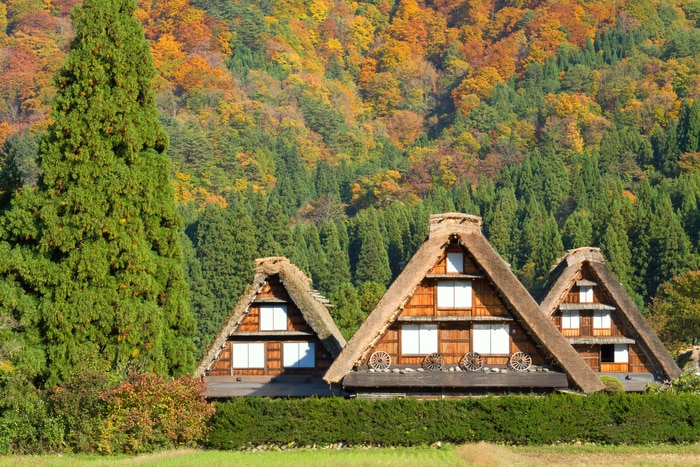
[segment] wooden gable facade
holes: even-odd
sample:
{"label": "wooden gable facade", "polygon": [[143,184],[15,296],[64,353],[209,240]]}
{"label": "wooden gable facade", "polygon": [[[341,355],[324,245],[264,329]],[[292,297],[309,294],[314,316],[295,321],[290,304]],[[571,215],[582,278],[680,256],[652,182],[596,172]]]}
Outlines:
{"label": "wooden gable facade", "polygon": [[249,285],[210,346],[196,374],[207,379],[209,386],[207,397],[227,397],[239,395],[293,396],[333,395],[321,378],[346,343],[327,310],[328,301],[310,287],[310,280],[284,257],[271,257],[257,260],[253,282]]}
{"label": "wooden gable facade", "polygon": [[214,376],[253,375],[257,376],[304,375],[323,376],[333,359],[288,293],[278,274],[268,277],[235,331],[229,335],[223,350],[215,360],[206,375]]}
{"label": "wooden gable facade", "polygon": [[509,267],[491,247],[481,234],[481,218],[459,213],[448,213],[431,216],[430,235],[406,266],[329,369],[324,379],[330,383],[339,383],[350,393],[462,394],[491,391],[548,391],[572,387],[591,392],[601,389],[602,384],[540,310],[536,303],[515,277]]}
{"label": "wooden gable facade", "polygon": [[617,375],[633,391],[644,385],[628,383],[635,380],[647,382],[673,378],[679,375],[680,371],[670,355],[605,263],[599,249],[586,247],[573,250],[553,268],[545,296],[541,305],[543,310],[559,330],[594,372]]}
{"label": "wooden gable facade", "polygon": [[426,357],[434,353],[440,354],[443,366],[460,367],[469,355],[479,354],[482,367],[507,369],[510,365],[510,357],[520,352],[527,354],[535,368],[550,364],[549,360],[509,310],[495,285],[491,282],[466,249],[453,240],[445,248],[441,256],[416,288],[415,292],[382,337],[368,352],[366,365],[376,352],[386,352],[394,365],[421,368]]}

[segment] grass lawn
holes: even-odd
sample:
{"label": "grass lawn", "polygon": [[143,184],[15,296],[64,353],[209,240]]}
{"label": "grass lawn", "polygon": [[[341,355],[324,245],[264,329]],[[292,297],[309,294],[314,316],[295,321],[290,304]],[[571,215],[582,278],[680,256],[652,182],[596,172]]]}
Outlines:
{"label": "grass lawn", "polygon": [[335,467],[376,465],[393,466],[466,466],[470,465],[535,466],[547,465],[566,466],[604,465],[609,466],[655,465],[662,466],[700,466],[700,445],[680,446],[575,446],[571,445],[519,447],[505,446],[483,443],[458,446],[447,445],[440,448],[397,448],[371,449],[355,448],[335,450],[329,449],[304,449],[270,452],[236,452],[180,450],[135,457],[69,456],[24,456],[0,457],[0,466],[55,466],[59,467],[88,465],[92,467],[105,466],[191,466],[195,467],[212,466],[245,465],[264,466],[270,465],[317,466],[331,466]]}

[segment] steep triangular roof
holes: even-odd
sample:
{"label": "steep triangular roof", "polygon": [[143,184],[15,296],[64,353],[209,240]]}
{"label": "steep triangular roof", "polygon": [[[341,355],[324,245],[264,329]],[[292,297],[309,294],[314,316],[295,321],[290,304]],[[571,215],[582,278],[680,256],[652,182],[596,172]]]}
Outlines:
{"label": "steep triangular roof", "polygon": [[453,239],[469,252],[490,282],[494,284],[512,314],[532,336],[558,363],[573,383],[587,393],[601,390],[603,386],[599,379],[559,332],[553,324],[540,310],[536,302],[513,274],[509,266],[493,249],[481,232],[481,217],[458,213],[447,213],[430,216],[430,236],[421,246],[331,366],[323,378],[330,383],[338,383],[358,363],[365,358],[368,351],[381,337],[397,318],[413,295],[421,282],[441,256],[446,245]]}
{"label": "steep triangular roof", "polygon": [[196,376],[202,376],[216,360],[219,354],[224,347],[229,336],[233,334],[240,325],[248,311],[270,276],[279,275],[280,280],[291,298],[300,311],[306,321],[316,334],[332,357],[336,357],[344,346],[346,342],[331,317],[327,308],[328,300],[311,288],[311,280],[299,269],[285,257],[269,257],[256,260],[254,277],[252,283],[248,285],[235,307],[224,323],[221,329],[209,347],[204,358],[196,371]]}
{"label": "steep triangular roof", "polygon": [[621,313],[623,318],[630,326],[631,331],[635,333],[634,338],[642,341],[650,353],[659,368],[667,378],[675,378],[681,374],[679,367],[633,301],[625,291],[622,285],[607,265],[599,249],[591,247],[584,247],[571,250],[557,262],[550,272],[548,283],[543,292],[540,308],[549,319],[563,302],[566,295],[576,283],[578,275],[584,265],[588,265],[599,280],[596,284],[606,291]]}

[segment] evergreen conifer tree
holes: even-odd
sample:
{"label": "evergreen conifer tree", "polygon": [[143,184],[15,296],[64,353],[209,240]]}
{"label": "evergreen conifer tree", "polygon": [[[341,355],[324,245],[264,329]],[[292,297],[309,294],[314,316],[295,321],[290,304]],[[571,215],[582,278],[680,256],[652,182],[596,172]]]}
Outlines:
{"label": "evergreen conifer tree", "polygon": [[319,282],[315,286],[324,293],[330,293],[343,283],[349,283],[351,280],[350,269],[347,256],[341,249],[337,229],[335,223],[331,221],[323,222],[319,233],[327,262],[327,268],[326,273],[322,275]]}
{"label": "evergreen conifer tree", "polygon": [[460,185],[454,187],[452,195],[456,210],[460,212],[468,214],[479,215],[480,213],[478,206],[474,203],[472,193],[471,187],[468,181],[466,181]]}
{"label": "evergreen conifer tree", "polygon": [[306,243],[308,254],[308,263],[311,277],[315,287],[319,287],[319,284],[325,284],[329,283],[331,279],[328,269],[328,261],[324,250],[321,244],[320,236],[317,228],[315,224],[311,223],[304,228],[304,236]]}
{"label": "evergreen conifer tree", "polygon": [[365,214],[365,218],[360,225],[359,231],[360,241],[361,242],[358,255],[358,259],[354,277],[356,284],[360,285],[365,282],[371,281],[384,286],[388,284],[392,276],[387,251],[384,244],[378,222],[376,213],[373,208],[369,208]]}
{"label": "evergreen conifer tree", "polygon": [[500,188],[497,194],[497,198],[495,208],[489,211],[487,218],[488,223],[486,231],[489,241],[496,250],[505,260],[513,265],[517,264],[517,250],[515,242],[519,236],[519,232],[517,224],[517,219],[518,203],[514,192],[512,188]]}
{"label": "evergreen conifer tree", "polygon": [[35,189],[40,171],[37,162],[37,156],[39,144],[39,138],[31,134],[22,135],[14,134],[6,140],[0,148],[0,211],[9,206],[12,195],[20,188],[25,186]]}
{"label": "evergreen conifer tree", "polygon": [[593,245],[593,229],[588,211],[582,209],[578,209],[569,216],[564,224],[562,240],[566,249],[571,249]]}
{"label": "evergreen conifer tree", "polygon": [[298,222],[292,231],[293,247],[291,250],[289,257],[290,262],[294,264],[307,275],[310,276],[309,257],[309,253],[305,237],[304,226]]}
{"label": "evergreen conifer tree", "polygon": [[347,282],[341,283],[329,297],[334,306],[330,311],[332,318],[345,338],[350,339],[355,333],[364,320],[366,316],[362,311],[360,302],[357,291],[352,284]]}
{"label": "evergreen conifer tree", "polygon": [[[155,70],[143,29],[133,15],[136,8],[134,0],[87,0],[72,13],[75,36],[65,64],[55,79],[57,94],[54,100],[51,125],[39,150],[43,173],[37,190],[16,199],[5,220],[0,236],[22,250],[26,262],[0,272],[4,281],[15,279],[34,300],[38,311],[36,318],[48,362],[48,385],[67,379],[77,364],[88,364],[98,368],[153,370],[160,373],[180,374],[192,371],[194,323],[189,308],[180,241],[180,222],[169,177],[170,162],[165,153],[168,140],[157,119],[152,80]],[[27,269],[30,260],[42,272],[41,276]]]}
{"label": "evergreen conifer tree", "polygon": [[403,240],[403,234],[402,227],[400,223],[402,216],[402,205],[396,203],[391,205],[383,212],[384,224],[387,230],[386,239],[386,243],[390,266],[393,278],[397,277],[402,268],[404,251]]}
{"label": "evergreen conifer tree", "polygon": [[686,101],[681,105],[677,130],[678,136],[678,142],[681,152],[694,152],[700,150],[700,102],[696,99],[691,104]]}
{"label": "evergreen conifer tree", "polygon": [[289,227],[289,219],[284,214],[282,208],[278,203],[274,202],[267,206],[266,214],[261,221],[257,222],[264,224],[257,229],[258,236],[262,239],[259,243],[259,253],[261,257],[274,256],[290,256],[292,244],[292,233]]}
{"label": "evergreen conifer tree", "polygon": [[240,202],[232,202],[225,210],[214,204],[207,205],[201,215],[197,229],[196,254],[201,266],[201,275],[203,286],[194,290],[195,303],[199,305],[194,311],[197,319],[199,341],[206,346],[211,341],[226,317],[232,310],[241,294],[252,277],[254,261],[257,255],[255,233],[252,221],[247,211]]}

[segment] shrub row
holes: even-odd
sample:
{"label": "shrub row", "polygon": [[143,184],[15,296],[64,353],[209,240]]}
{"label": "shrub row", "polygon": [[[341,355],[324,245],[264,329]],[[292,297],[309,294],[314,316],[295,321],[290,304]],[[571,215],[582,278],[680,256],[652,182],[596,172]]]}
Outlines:
{"label": "shrub row", "polygon": [[92,371],[79,372],[71,381],[44,391],[28,391],[24,394],[5,392],[8,397],[0,401],[0,455],[17,454],[39,454],[55,452],[112,454],[117,453],[136,454],[180,447],[197,447],[206,439],[208,432],[207,422],[215,409],[202,396],[206,385],[198,378],[184,377],[168,379],[152,374],[130,374],[129,379],[120,383],[111,383],[105,374]]}
{"label": "shrub row", "polygon": [[414,445],[431,444],[438,441],[456,443],[486,441],[513,444],[543,444],[581,442],[608,444],[688,443],[700,441],[700,396],[692,394],[655,393],[639,394],[621,394],[583,396],[560,394],[543,397],[527,396],[512,396],[441,400],[396,399],[377,401],[335,398],[287,399],[241,398],[217,404],[208,441],[209,448],[234,449],[267,444],[325,445],[336,443],[351,445]]}

